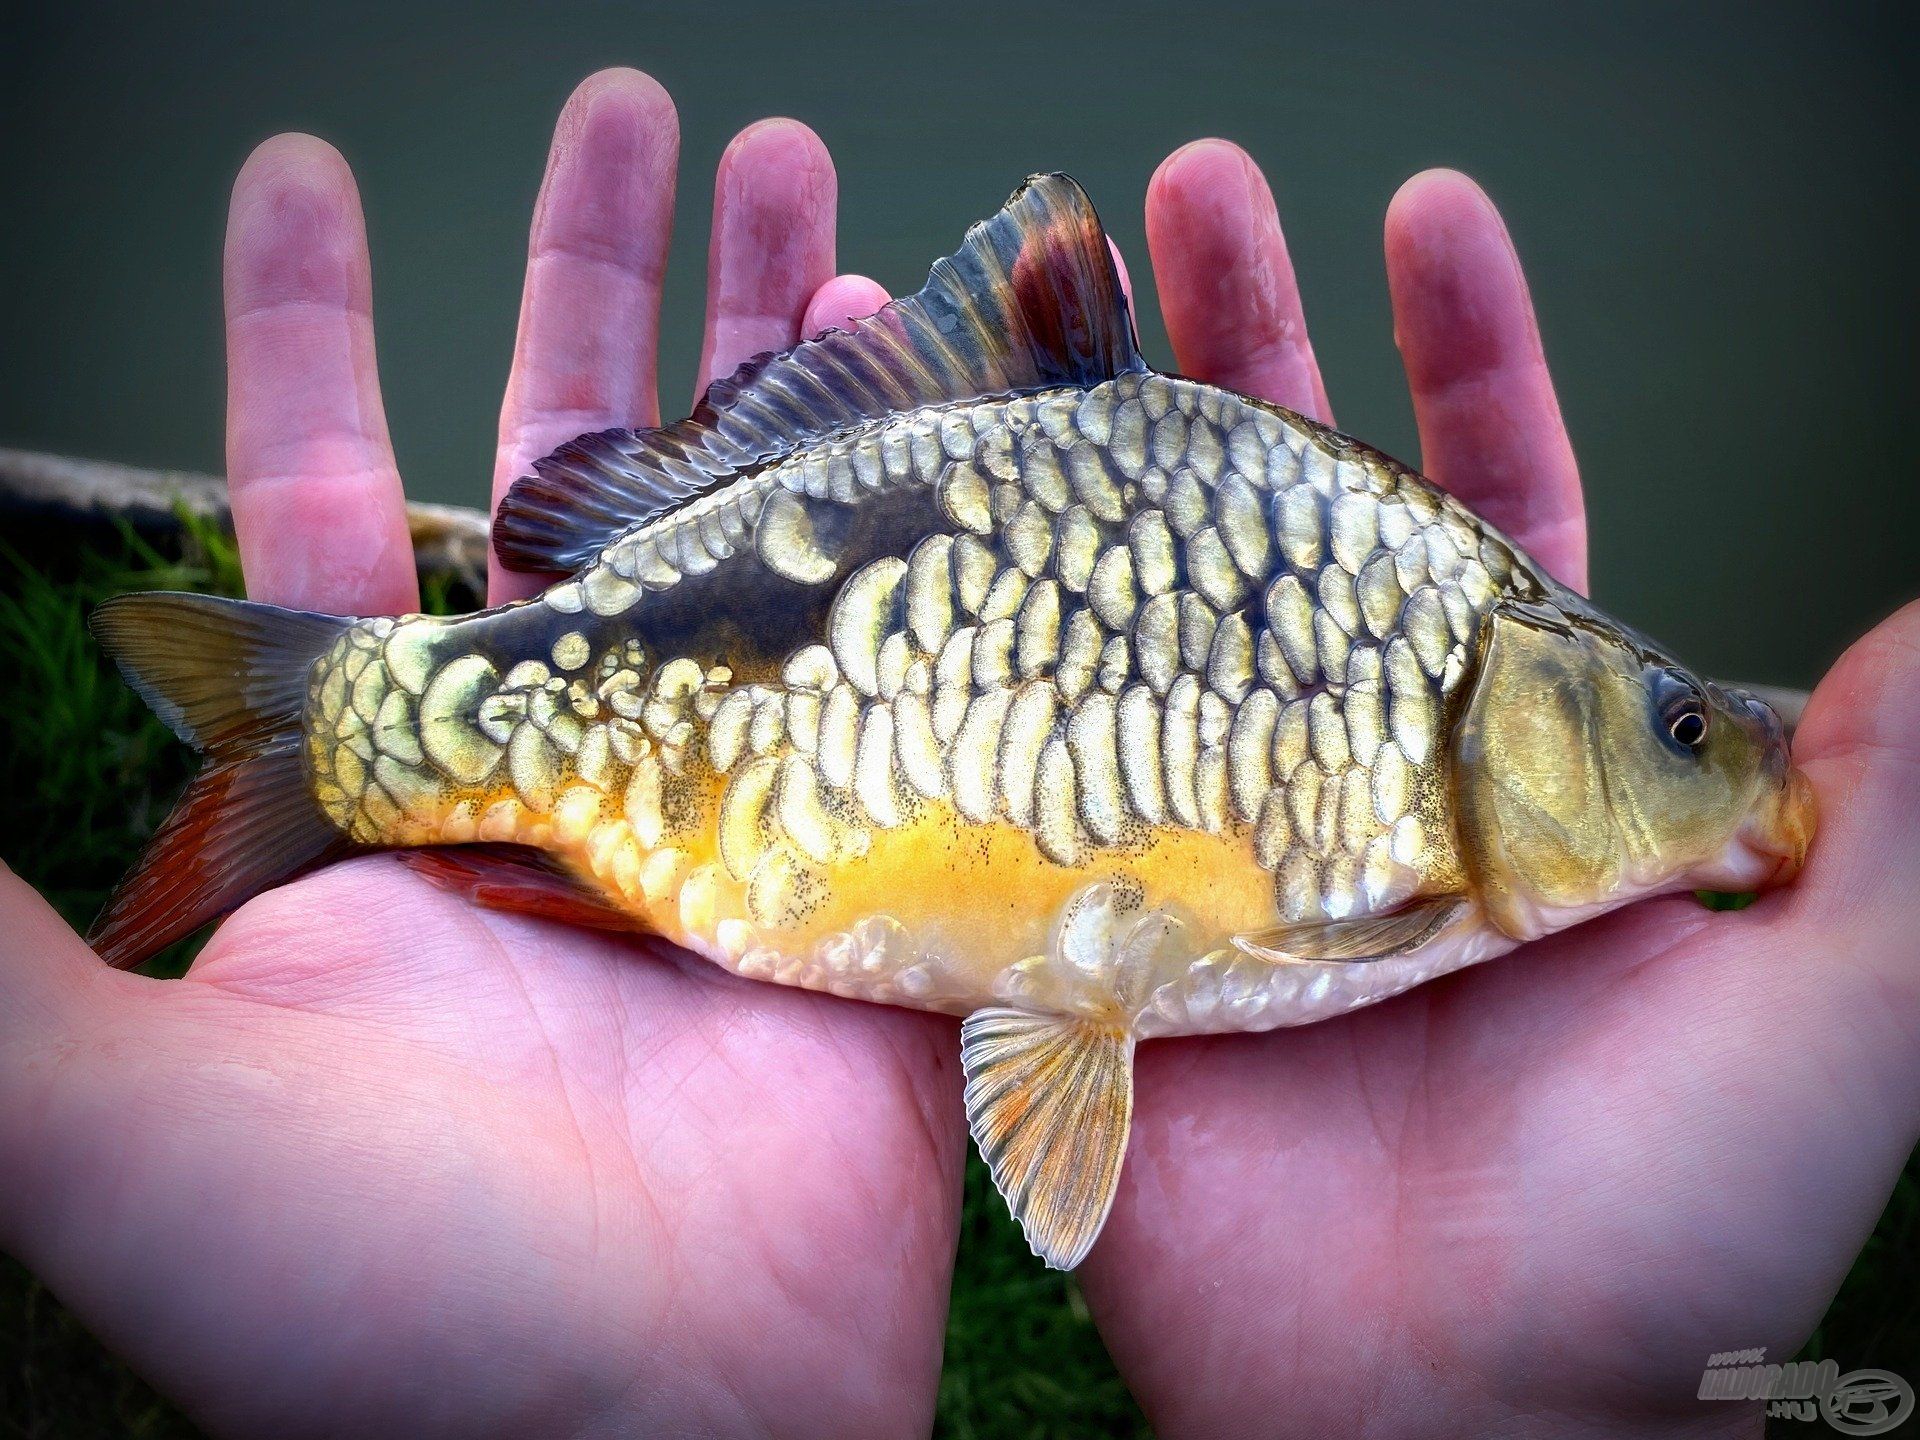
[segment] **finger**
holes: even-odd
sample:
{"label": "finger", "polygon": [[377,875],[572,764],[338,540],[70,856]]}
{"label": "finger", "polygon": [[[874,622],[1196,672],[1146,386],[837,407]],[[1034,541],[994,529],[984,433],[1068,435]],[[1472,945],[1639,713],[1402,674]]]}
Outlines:
{"label": "finger", "polygon": [[[1782,925],[1774,981],[1786,991],[1782,1002],[1765,1013],[1796,1016],[1796,1050],[1816,1055],[1821,1033],[1839,1037],[1827,1052],[1844,1054],[1851,1112],[1894,1116],[1888,1170],[1895,1171],[1913,1144],[1920,1101],[1920,949],[1912,940],[1920,925],[1920,826],[1920,732],[1912,719],[1920,710],[1920,600],[1907,605],[1852,645],[1815,689],[1793,741],[1794,759],[1813,786],[1819,816],[1804,870],[1784,892],[1753,907],[1757,925],[1764,907],[1777,904]],[[1884,1108],[1875,1112],[1867,1103],[1876,1097]]]}
{"label": "finger", "polygon": [[827,148],[809,128],[791,119],[770,119],[751,126],[734,139],[721,158],[716,175],[706,317],[699,376],[701,390],[757,353],[790,348],[801,336],[801,324],[809,299],[834,275],[837,180]]}
{"label": "finger", "polygon": [[[679,136],[676,111],[665,91],[650,76],[615,68],[587,78],[573,93],[559,119],[531,228],[528,266],[513,364],[502,411],[493,487],[494,505],[535,460],[578,434],[617,426],[657,424],[656,363],[660,296],[671,227]],[[490,558],[489,598],[496,603],[533,594],[541,578],[507,571]]]}
{"label": "finger", "polygon": [[836,276],[822,285],[807,304],[800,331],[803,337],[812,338],[831,328],[848,329],[856,322],[875,313],[889,302],[890,296],[884,287],[864,276],[848,274]]}
{"label": "finger", "polygon": [[[69,1003],[85,984],[97,977],[119,975],[107,969],[42,897],[0,861],[0,1091],[4,1090],[15,1043],[39,1038],[51,1043],[69,1015]],[[18,1108],[0,1100],[0,1115],[12,1113]]]}
{"label": "finger", "polygon": [[1163,315],[1179,368],[1186,375],[1276,403],[1330,423],[1331,411],[1308,337],[1300,296],[1270,188],[1251,156],[1226,140],[1206,139],[1189,144],[1164,160],[1147,188],[1146,229]]}
{"label": "finger", "polygon": [[1130,315],[1135,313],[1135,298],[1128,266],[1117,242],[1108,236],[1108,247],[1127,309]]}
{"label": "finger", "polygon": [[[1920,829],[1911,820],[1920,810],[1920,735],[1913,718],[1920,710],[1920,600],[1909,604],[1852,645],[1815,689],[1793,740],[1794,759],[1815,783],[1820,813],[1807,873],[1799,888],[1824,891],[1848,920],[1866,920],[1883,930],[1887,914],[1913,908],[1914,876],[1920,873]],[[1920,1010],[1920,963],[1909,964],[1916,1008]],[[1920,955],[1907,946],[1910,961]]]}
{"label": "finger", "polygon": [[338,613],[396,613],[418,608],[418,592],[401,488],[380,399],[371,316],[370,266],[358,193],[346,163],[334,148],[311,136],[288,134],[263,142],[243,166],[232,193],[224,261],[228,367],[227,459],[235,528],[250,595],[273,604]]}
{"label": "finger", "polygon": [[[144,1017],[152,1008],[141,1002],[137,1012],[120,1010],[121,996],[149,1002],[153,996],[132,994],[154,983],[107,968],[27,883],[0,864],[0,1171],[8,1180],[0,1189],[0,1247],[27,1260],[48,1226],[71,1218],[58,1202],[64,1159],[77,1137],[65,1126],[57,1095],[90,1071],[90,1062],[117,1047],[144,1050],[144,1040],[120,1023],[123,1013]],[[116,1028],[129,1038],[119,1046],[102,1038]]]}
{"label": "finger", "polygon": [[1453,171],[1428,171],[1409,180],[1391,202],[1386,219],[1386,257],[1397,339],[1410,383],[1426,473],[1515,540],[1563,582],[1584,591],[1587,582],[1584,515],[1577,469],[1550,379],[1527,286],[1508,233],[1492,203],[1474,183]]}

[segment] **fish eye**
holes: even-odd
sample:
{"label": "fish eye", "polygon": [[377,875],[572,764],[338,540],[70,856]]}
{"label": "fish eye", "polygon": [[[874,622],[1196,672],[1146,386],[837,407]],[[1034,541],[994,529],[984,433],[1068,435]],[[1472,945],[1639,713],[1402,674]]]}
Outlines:
{"label": "fish eye", "polygon": [[1671,670],[1657,672],[1652,684],[1657,720],[1665,738],[1673,748],[1687,754],[1697,753],[1706,741],[1709,725],[1709,714],[1704,696],[1694,683]]}
{"label": "fish eye", "polygon": [[1668,718],[1668,732],[1677,743],[1690,750],[1696,749],[1704,742],[1706,731],[1706,717],[1699,708],[1689,705]]}

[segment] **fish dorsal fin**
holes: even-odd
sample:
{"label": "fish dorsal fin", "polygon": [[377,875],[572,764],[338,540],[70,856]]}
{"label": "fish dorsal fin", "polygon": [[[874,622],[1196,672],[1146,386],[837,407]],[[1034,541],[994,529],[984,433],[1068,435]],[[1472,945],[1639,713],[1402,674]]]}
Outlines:
{"label": "fish dorsal fin", "polygon": [[1344,919],[1280,924],[1261,931],[1233,936],[1233,944],[1245,953],[1272,963],[1369,962],[1409,953],[1432,939],[1454,919],[1465,903],[1458,895],[1442,895],[1419,901],[1386,913],[1357,916]]}
{"label": "fish dorsal fin", "polygon": [[1103,228],[1083,190],[1068,176],[1053,174],[1031,177],[993,218],[973,226],[958,253],[935,264],[923,289],[845,330],[833,330],[782,353],[757,356],[711,386],[688,420],[655,429],[608,431],[581,437],[558,448],[511,488],[494,521],[493,541],[502,563],[519,570],[575,571],[613,538],[722,484],[833,434],[893,413],[1005,393],[1099,382],[1142,366],[1131,316]]}

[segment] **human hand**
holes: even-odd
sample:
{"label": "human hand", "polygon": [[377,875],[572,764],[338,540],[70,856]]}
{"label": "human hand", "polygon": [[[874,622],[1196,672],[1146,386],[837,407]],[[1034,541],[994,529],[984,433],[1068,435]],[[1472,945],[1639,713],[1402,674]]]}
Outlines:
{"label": "human hand", "polygon": [[[931,1424],[965,1145],[952,1022],[745,982],[662,946],[477,910],[381,856],[345,863],[257,898],[221,928],[181,982],[109,972],[21,881],[0,873],[0,1240],[151,1380],[215,1432],[297,1434],[899,1433]],[[342,159],[321,141],[285,135],[259,148],[236,182],[226,256],[230,365],[229,465],[238,538],[253,598],[314,610],[375,615],[416,608],[414,568],[375,375],[368,262],[356,191]],[[562,115],[535,217],[519,338],[502,418],[494,497],[537,456],[580,432],[655,418],[655,340],[677,157],[677,124],[669,97],[644,75],[610,70],[583,83]],[[702,379],[881,302],[868,282],[833,281],[836,179],[821,142],[794,121],[771,121],[743,132],[719,165]],[[535,581],[494,570],[494,601],[529,592]]]}
{"label": "human hand", "polygon": [[[1800,880],[1738,913],[1709,913],[1683,895],[1643,903],[1351,1016],[1280,1034],[1145,1045],[1139,1050],[1132,1145],[1110,1221],[1082,1273],[1090,1305],[1118,1365],[1162,1436],[1632,1432],[1757,1428],[1755,1407],[1694,1398],[1709,1352],[1758,1346],[1784,1361],[1809,1334],[1877,1217],[1914,1142],[1920,1110],[1920,826],[1920,605],[1913,605],[1855,645],[1816,691],[1794,745],[1821,803],[1821,830]],[[1586,585],[1580,487],[1515,255],[1492,204],[1462,176],[1436,171],[1407,182],[1387,214],[1387,268],[1427,473],[1507,532],[1566,583]],[[1181,371],[1330,419],[1271,197],[1251,159],[1223,142],[1200,142],[1163,164],[1148,195],[1148,235],[1167,324]]]}

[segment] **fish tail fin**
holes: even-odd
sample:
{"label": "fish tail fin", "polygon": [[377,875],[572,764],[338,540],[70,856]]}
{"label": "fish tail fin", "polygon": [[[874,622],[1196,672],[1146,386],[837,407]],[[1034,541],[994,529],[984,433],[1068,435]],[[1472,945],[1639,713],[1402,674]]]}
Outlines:
{"label": "fish tail fin", "polygon": [[94,609],[89,626],[129,684],[180,737],[209,758],[90,928],[87,941],[112,967],[129,968],[257,894],[352,848],[312,797],[303,756],[303,718],[310,667],[354,621],[243,601],[187,594],[147,593],[112,598]]}

